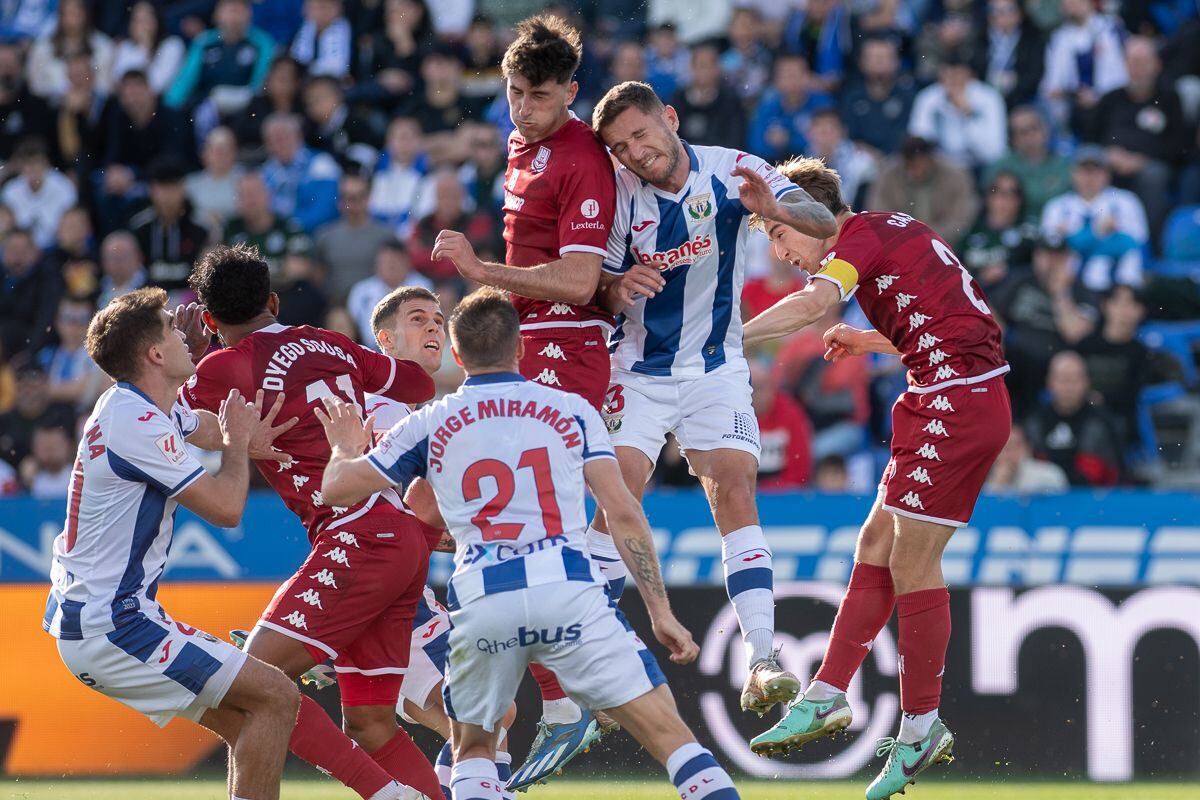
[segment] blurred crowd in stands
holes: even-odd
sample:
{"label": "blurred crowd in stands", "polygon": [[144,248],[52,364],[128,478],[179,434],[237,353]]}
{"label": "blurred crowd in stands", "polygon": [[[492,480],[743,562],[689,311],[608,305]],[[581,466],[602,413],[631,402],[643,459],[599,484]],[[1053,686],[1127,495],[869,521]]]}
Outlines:
{"label": "blurred crowd in stands", "polygon": [[[775,162],[796,153],[820,156],[841,173],[845,198],[855,209],[904,211],[927,222],[952,244],[981,286],[1005,332],[1016,426],[989,484],[993,491],[1043,492],[1083,486],[1198,485],[1200,436],[1194,344],[1200,340],[1200,20],[1193,0],[576,0],[545,5],[542,0],[15,0],[0,5],[0,494],[65,497],[79,425],[108,383],[81,347],[90,315],[114,296],[144,285],[161,286],[185,303],[190,265],[214,242],[257,245],[271,265],[285,323],[330,326],[372,346],[368,322],[373,305],[394,287],[413,283],[435,288],[448,309],[468,289],[451,264],[430,259],[440,229],[464,230],[483,258],[504,259],[501,216],[508,115],[499,61],[515,21],[548,8],[587,32],[575,112],[585,120],[606,88],[624,80],[645,80],[678,110],[681,133],[690,143],[743,148]],[[750,357],[762,438],[761,484],[765,490],[871,491],[890,432],[890,406],[905,380],[894,357],[824,362],[820,333],[839,319],[868,326],[853,303],[811,329]],[[805,284],[758,236],[742,299],[747,319]],[[686,462],[669,445],[655,475],[660,486],[691,485]],[[438,380],[450,392],[462,377],[449,363]]]}

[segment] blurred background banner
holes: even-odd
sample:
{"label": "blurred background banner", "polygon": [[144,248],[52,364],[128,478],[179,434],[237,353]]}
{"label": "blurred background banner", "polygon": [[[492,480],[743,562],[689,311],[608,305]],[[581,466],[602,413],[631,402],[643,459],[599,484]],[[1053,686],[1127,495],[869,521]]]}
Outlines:
{"label": "blurred background banner", "polygon": [[[1084,777],[1100,780],[1200,775],[1200,587],[1200,547],[1193,495],[1129,490],[1029,498],[982,497],[971,527],[955,535],[944,564],[951,585],[954,631],[946,667],[945,714],[963,734],[958,750],[964,773]],[[6,613],[0,640],[0,769],[7,774],[181,774],[222,761],[216,741],[196,727],[173,722],[164,733],[130,710],[86,689],[60,663],[52,639],[41,631],[50,543],[61,527],[62,505],[17,498],[0,502],[0,600]],[[892,735],[898,704],[894,629],[884,630],[850,692],[856,720],[846,737],[812,746],[784,762],[754,758],[745,742],[771,722],[737,710],[737,689],[744,679],[737,624],[720,583],[719,541],[701,496],[685,492],[655,492],[645,499],[679,615],[703,646],[698,664],[681,669],[661,660],[689,724],[736,769],[758,777],[833,778],[859,774],[873,757],[876,737]],[[251,626],[277,585],[308,551],[302,532],[274,494],[252,496],[242,527],[216,530],[181,511],[163,593],[164,607],[177,619],[223,637],[229,628]],[[816,671],[850,566],[855,534],[872,498],[786,493],[760,496],[761,517],[775,553],[779,626],[785,666],[806,677]],[[628,737],[616,736],[587,757],[584,770],[649,765]],[[650,629],[640,601],[633,592],[621,605],[639,631]],[[529,741],[534,720],[522,718],[512,732],[515,742]],[[449,572],[448,559],[437,556],[434,571],[440,580]],[[535,691],[526,685],[519,703],[536,708]],[[62,720],[70,720],[71,748],[61,746]],[[330,689],[316,697],[334,711],[337,693]]]}

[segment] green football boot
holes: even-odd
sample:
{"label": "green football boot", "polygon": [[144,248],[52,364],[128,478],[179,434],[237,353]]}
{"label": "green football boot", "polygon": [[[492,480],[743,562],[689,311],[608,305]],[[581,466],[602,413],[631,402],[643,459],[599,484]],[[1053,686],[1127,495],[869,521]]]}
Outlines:
{"label": "green football boot", "polygon": [[928,734],[918,742],[906,745],[891,737],[880,739],[876,756],[886,756],[886,762],[878,775],[866,790],[866,800],[886,800],[897,793],[903,794],[907,785],[914,783],[917,776],[930,767],[938,763],[950,764],[954,759],[952,752],[954,736],[939,718],[933,724]]}
{"label": "green football boot", "polygon": [[752,752],[765,757],[782,754],[822,737],[832,735],[848,727],[852,720],[852,713],[844,694],[838,694],[834,698],[823,701],[808,700],[802,696],[792,703],[786,716],[772,728],[752,739],[750,745]]}

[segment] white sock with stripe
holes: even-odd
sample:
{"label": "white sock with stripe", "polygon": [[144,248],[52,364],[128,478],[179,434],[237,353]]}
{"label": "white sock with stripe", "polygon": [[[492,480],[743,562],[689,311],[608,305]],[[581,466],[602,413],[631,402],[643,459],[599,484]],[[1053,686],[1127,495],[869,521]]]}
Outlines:
{"label": "white sock with stripe", "polygon": [[739,800],[740,796],[727,772],[721,767],[709,751],[696,742],[691,742],[680,747],[667,758],[666,766],[672,782],[681,796],[690,800]]}
{"label": "white sock with stripe", "polygon": [[[503,751],[496,751],[495,761],[498,777],[501,787],[503,787],[512,776],[512,767],[511,769],[512,758],[511,754]],[[515,800],[515,795],[504,788],[501,788],[501,794],[504,800]],[[500,738],[503,739],[503,733]]]}
{"label": "white sock with stripe", "polygon": [[452,800],[497,800],[502,797],[503,785],[499,782],[495,763],[485,758],[472,758],[455,763],[452,772],[451,784]]}
{"label": "white sock with stripe", "polygon": [[727,593],[735,609],[750,664],[770,656],[774,641],[773,555],[760,526],[751,525],[736,530],[722,536],[722,555]]}
{"label": "white sock with stripe", "polygon": [[402,800],[406,791],[397,781],[393,781],[379,790],[368,799],[371,800]]}
{"label": "white sock with stripe", "polygon": [[617,602],[622,595],[628,574],[628,570],[613,540],[611,534],[597,530],[589,525],[587,532],[587,544],[589,553],[600,569],[606,580],[609,596]]}

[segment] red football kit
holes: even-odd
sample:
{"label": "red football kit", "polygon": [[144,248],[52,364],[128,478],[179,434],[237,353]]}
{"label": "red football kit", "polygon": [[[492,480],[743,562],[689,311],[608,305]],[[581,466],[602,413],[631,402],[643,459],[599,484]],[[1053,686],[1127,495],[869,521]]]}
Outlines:
{"label": "red football kit", "polygon": [[237,345],[207,355],[180,393],[185,404],[195,409],[216,410],[233,387],[250,399],[262,388],[266,407],[271,405],[279,391],[286,397],[278,419],[300,418],[298,424],[275,440],[274,446],[289,456],[288,462],[255,462],[261,473],[306,527],[313,550],[296,574],[281,586],[258,623],[302,642],[318,662],[334,657],[345,705],[387,704],[387,697],[406,671],[414,612],[426,580],[429,550],[422,527],[393,490],[384,491],[348,508],[327,505],[319,491],[330,449],[321,424],[312,411],[327,397],[336,397],[362,408],[367,391],[407,403],[428,401],[435,391],[432,379],[417,363],[397,360],[362,347],[342,334],[307,326],[295,327],[273,324],[244,337]]}
{"label": "red football kit", "polygon": [[957,527],[966,526],[990,468],[1010,434],[1011,408],[1002,376],[1010,370],[1002,351],[1002,335],[977,285],[949,246],[930,227],[906,214],[865,212],[846,220],[835,247],[826,254],[814,278],[833,282],[844,301],[854,294],[869,322],[897,348],[908,371],[909,388],[894,404],[891,458],[882,478],[883,507],[892,513]]}
{"label": "red football kit", "polygon": [[[536,266],[560,259],[569,252],[588,252],[604,257],[615,208],[615,182],[613,165],[603,144],[587,125],[573,115],[563,126],[543,140],[527,143],[515,130],[509,137],[503,213],[507,265],[523,267]],[[612,329],[613,317],[596,304],[578,305],[512,296],[520,317],[526,353],[519,366],[523,377],[581,395],[599,410],[607,393],[610,373],[607,336]]]}

